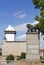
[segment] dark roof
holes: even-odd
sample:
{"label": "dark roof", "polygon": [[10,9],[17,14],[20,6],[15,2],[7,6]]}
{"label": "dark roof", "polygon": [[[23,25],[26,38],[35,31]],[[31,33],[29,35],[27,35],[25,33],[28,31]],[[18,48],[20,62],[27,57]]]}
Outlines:
{"label": "dark roof", "polygon": [[27,42],[25,41],[5,41],[8,42]]}

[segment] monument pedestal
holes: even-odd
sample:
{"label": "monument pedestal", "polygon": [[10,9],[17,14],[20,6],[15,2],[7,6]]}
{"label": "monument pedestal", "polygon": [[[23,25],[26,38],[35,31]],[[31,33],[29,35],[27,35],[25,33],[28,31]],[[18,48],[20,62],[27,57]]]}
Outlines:
{"label": "monument pedestal", "polygon": [[26,34],[27,42],[27,46],[26,44],[27,48],[26,51],[27,49],[27,54],[26,59],[30,61],[35,60],[39,60],[40,58],[40,52],[39,54],[40,45],[38,37],[38,33],[36,32],[27,32]]}

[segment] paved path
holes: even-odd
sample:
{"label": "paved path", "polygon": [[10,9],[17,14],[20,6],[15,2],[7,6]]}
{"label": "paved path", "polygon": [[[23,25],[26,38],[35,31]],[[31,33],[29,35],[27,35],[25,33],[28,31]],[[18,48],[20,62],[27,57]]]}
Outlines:
{"label": "paved path", "polygon": [[25,62],[24,62],[20,61],[22,62],[18,61],[16,62],[9,63],[5,62],[0,62],[0,65],[29,65]]}
{"label": "paved path", "polygon": [[[10,63],[4,62],[0,62],[0,65],[31,65],[29,63],[22,61],[17,61]],[[42,64],[39,65],[44,65],[44,63]],[[32,63],[32,65],[33,65],[33,64]],[[34,65],[35,65],[35,64],[34,63]]]}

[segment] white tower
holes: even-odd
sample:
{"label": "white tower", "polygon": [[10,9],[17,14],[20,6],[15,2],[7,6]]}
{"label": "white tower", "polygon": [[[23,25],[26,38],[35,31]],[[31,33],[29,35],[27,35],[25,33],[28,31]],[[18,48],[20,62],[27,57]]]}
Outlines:
{"label": "white tower", "polygon": [[9,25],[4,32],[5,34],[5,38],[6,36],[7,41],[15,41],[16,39],[16,32],[14,28],[15,27],[13,27],[10,25]]}

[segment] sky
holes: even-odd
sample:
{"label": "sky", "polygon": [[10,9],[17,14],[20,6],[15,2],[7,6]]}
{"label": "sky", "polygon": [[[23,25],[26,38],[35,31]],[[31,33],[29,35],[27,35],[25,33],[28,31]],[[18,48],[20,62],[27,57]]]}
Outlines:
{"label": "sky", "polygon": [[[18,30],[17,32],[17,35],[16,36],[18,36],[24,34],[25,35],[26,31],[24,26],[25,26],[25,24],[27,24],[27,23],[33,23],[35,21],[35,17],[36,15],[39,15],[40,11],[34,8],[34,6],[32,0],[0,0],[0,46],[2,44],[2,41],[4,36],[4,31],[8,26],[9,24],[16,28],[14,28]],[[18,30],[19,26],[22,27]],[[22,28],[23,26],[24,28]],[[20,30],[20,31],[19,31]],[[22,30],[22,31],[21,31]]]}

